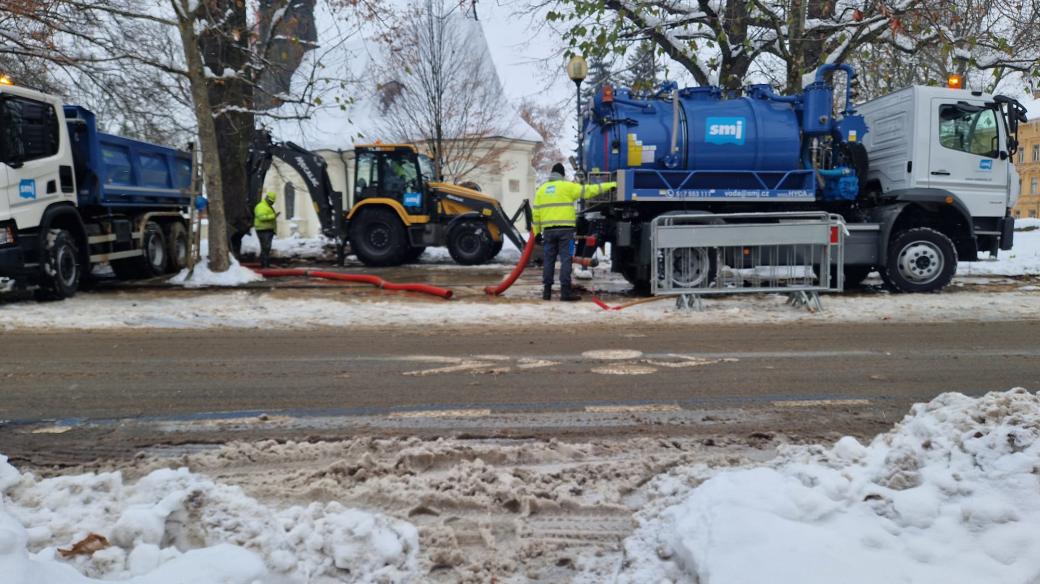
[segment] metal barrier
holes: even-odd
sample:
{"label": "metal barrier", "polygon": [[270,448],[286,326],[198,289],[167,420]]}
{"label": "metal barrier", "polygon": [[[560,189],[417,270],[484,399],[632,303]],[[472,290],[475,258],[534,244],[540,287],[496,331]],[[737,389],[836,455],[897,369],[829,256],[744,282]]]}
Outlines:
{"label": "metal barrier", "polygon": [[820,310],[819,292],[841,292],[844,282],[844,238],[848,233],[842,216],[822,212],[779,212],[773,213],[703,214],[687,213],[666,214],[655,218],[651,225],[651,245],[653,256],[651,286],[653,295],[677,295],[677,306],[702,308],[701,296],[709,294],[760,293],[782,293],[790,295],[790,303]]}

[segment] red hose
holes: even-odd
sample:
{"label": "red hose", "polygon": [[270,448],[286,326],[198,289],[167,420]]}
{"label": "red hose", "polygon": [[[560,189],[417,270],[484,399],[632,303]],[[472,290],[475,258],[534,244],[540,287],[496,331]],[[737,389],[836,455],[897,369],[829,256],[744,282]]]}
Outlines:
{"label": "red hose", "polygon": [[292,269],[254,268],[254,271],[265,277],[315,277],[330,280],[369,284],[388,291],[402,291],[422,293],[448,299],[452,298],[453,294],[452,290],[425,284],[405,283],[403,284],[388,282],[377,276],[364,274],[353,274],[302,269],[298,268]]}
{"label": "red hose", "polygon": [[487,286],[484,291],[489,295],[499,296],[506,291],[515,282],[525,269],[530,260],[534,247],[536,238],[533,233],[529,233],[528,239],[522,252],[520,260],[507,277],[500,283],[496,286]]}
{"label": "red hose", "polygon": [[597,297],[593,295],[592,300],[596,305],[605,310],[612,311],[622,310],[629,307],[650,302],[662,300],[671,297],[665,296],[657,296],[645,298],[622,304],[612,306],[607,304]]}

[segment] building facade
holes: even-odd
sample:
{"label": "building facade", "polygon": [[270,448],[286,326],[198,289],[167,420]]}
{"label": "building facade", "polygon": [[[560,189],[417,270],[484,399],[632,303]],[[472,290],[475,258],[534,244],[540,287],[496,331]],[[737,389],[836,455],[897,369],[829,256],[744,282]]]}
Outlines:
{"label": "building facade", "polygon": [[[465,180],[477,183],[483,192],[499,200],[508,215],[512,215],[525,199],[532,198],[537,185],[535,171],[532,165],[532,157],[538,142],[522,139],[498,137],[485,139],[486,147],[497,152],[497,161],[486,168],[469,174]],[[304,180],[296,171],[276,158],[265,178],[264,192],[273,191],[277,193],[276,210],[280,212],[276,233],[278,237],[289,237],[295,234],[304,237],[315,237],[321,233],[321,227]],[[352,148],[342,150],[320,149],[313,150],[328,162],[328,171],[333,188],[343,193],[343,209],[349,209],[353,203],[354,177],[354,153]]]}
{"label": "building facade", "polygon": [[1015,157],[1015,166],[1020,178],[1020,197],[1018,202],[1012,210],[1012,214],[1018,218],[1033,218],[1040,217],[1040,119],[1034,119],[1019,127],[1019,150]]}

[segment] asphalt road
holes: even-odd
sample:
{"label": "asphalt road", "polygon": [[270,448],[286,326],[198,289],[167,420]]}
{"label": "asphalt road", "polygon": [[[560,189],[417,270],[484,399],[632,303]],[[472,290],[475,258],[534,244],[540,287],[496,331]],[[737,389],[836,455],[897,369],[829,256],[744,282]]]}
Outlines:
{"label": "asphalt road", "polygon": [[[493,411],[555,411],[592,405],[665,403],[687,408],[768,406],[786,400],[870,400],[899,410],[949,389],[972,394],[1018,386],[1040,388],[1040,322],[912,324],[851,324],[669,328],[515,331],[462,330],[440,333],[320,331],[300,332],[236,332],[3,333],[0,338],[0,419],[20,423],[43,420],[132,418],[145,416],[192,417],[211,412],[252,412],[343,415],[404,412],[433,409],[489,409]],[[625,354],[586,353],[607,350],[629,351]]]}

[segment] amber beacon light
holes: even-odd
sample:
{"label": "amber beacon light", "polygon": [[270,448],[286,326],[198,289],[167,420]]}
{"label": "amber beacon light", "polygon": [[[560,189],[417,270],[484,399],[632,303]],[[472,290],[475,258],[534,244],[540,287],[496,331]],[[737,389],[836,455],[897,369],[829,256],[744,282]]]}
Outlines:
{"label": "amber beacon light", "polygon": [[948,88],[955,89],[964,89],[964,79],[962,75],[956,74],[952,74],[948,76],[947,83]]}

